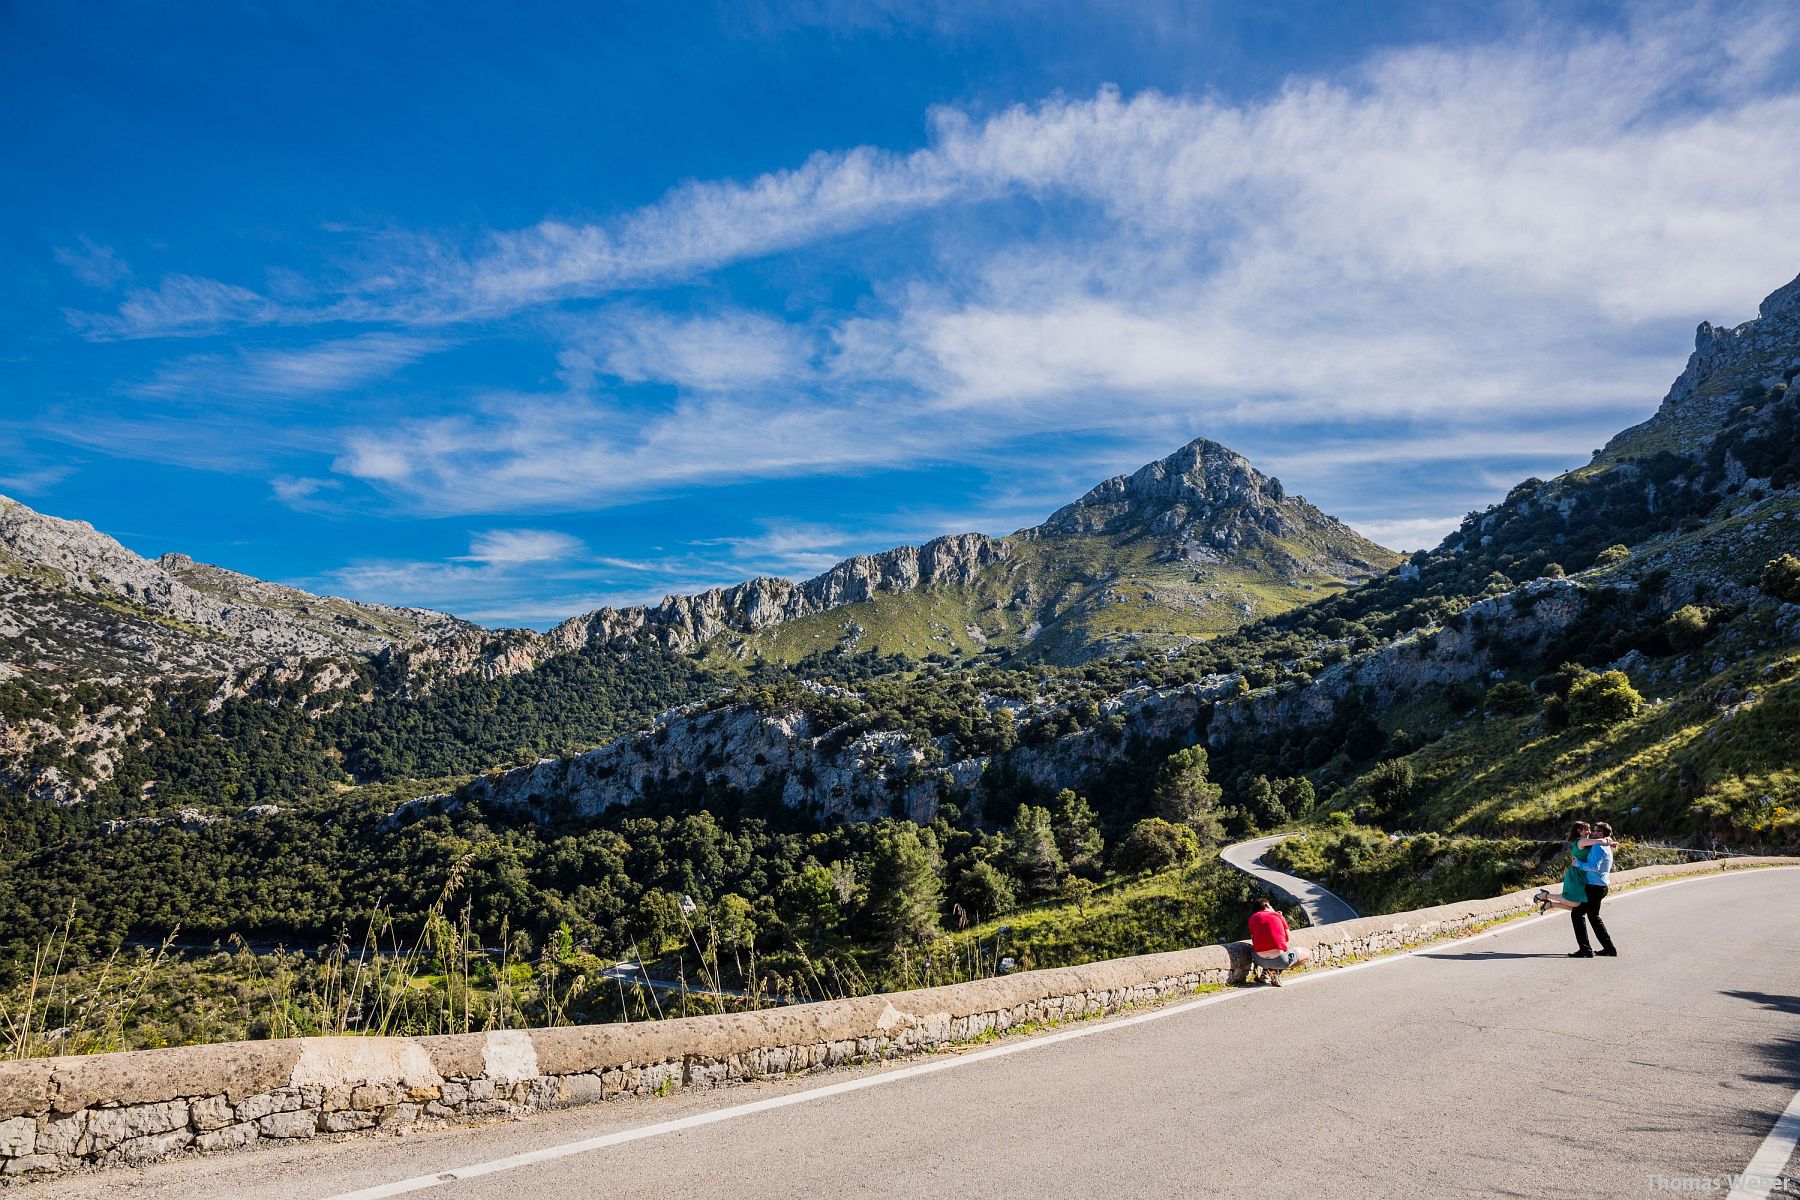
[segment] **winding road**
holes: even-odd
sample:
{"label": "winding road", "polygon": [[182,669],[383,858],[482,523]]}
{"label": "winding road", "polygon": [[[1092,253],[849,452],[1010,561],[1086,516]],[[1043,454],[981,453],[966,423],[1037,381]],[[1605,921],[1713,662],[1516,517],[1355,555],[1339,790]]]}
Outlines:
{"label": "winding road", "polygon": [[1263,856],[1269,848],[1293,835],[1281,834],[1236,844],[1222,849],[1219,857],[1230,866],[1252,877],[1262,887],[1299,905],[1306,914],[1310,925],[1317,926],[1355,919],[1359,914],[1351,905],[1322,886],[1263,863]]}
{"label": "winding road", "polygon": [[50,1182],[30,1191],[49,1200],[122,1196],[136,1200],[369,1200],[402,1194],[442,1200],[500,1197],[579,1200],[619,1193],[690,1197],[1161,1196],[1650,1196],[1706,1190],[1722,1196],[1751,1161],[1773,1175],[1793,1148],[1776,1130],[1800,1125],[1800,868],[1696,877],[1620,893],[1605,906],[1622,958],[1569,960],[1570,926],[1563,916],[1519,920],[1484,935],[1294,977],[1284,989],[1236,988],[1148,1011],[953,1054],[742,1086],[552,1112],[504,1123],[334,1144],[319,1141]]}

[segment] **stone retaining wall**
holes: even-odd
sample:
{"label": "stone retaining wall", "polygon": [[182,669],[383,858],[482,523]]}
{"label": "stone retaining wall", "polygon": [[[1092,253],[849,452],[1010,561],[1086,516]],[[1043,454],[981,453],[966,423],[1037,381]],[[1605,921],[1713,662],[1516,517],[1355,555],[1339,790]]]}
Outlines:
{"label": "stone retaining wall", "polygon": [[[0,1063],[0,1174],[56,1173],[80,1166],[147,1162],[183,1152],[237,1149],[264,1142],[389,1131],[632,1096],[656,1095],[928,1051],[1028,1023],[1049,1023],[1106,1014],[1137,1004],[1245,978],[1249,944],[1237,942],[918,990],[743,1013],[634,1023],[411,1038],[338,1037],[238,1043]],[[1310,947],[1320,963],[1366,957],[1529,912],[1529,891],[1503,896],[1295,931],[1294,945]],[[1714,870],[1721,864],[1702,863],[1619,872],[1615,884]],[[1735,860],[1727,866],[1800,865],[1800,858]]]}

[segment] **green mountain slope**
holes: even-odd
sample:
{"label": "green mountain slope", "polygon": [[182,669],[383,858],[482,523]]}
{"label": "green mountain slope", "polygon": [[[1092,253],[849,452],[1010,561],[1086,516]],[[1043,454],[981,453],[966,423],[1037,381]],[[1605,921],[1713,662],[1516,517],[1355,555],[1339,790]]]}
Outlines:
{"label": "green mountain slope", "polygon": [[1077,663],[1111,653],[1136,652],[1212,636],[1360,583],[1392,567],[1400,559],[1255,471],[1245,459],[1215,442],[1199,439],[1136,473],[1106,481],[1038,526],[989,542],[987,555],[949,582],[872,592],[862,601],[788,620],[741,638],[721,639],[714,652],[790,661],[833,648],[920,657],[1004,650],[1038,661]]}

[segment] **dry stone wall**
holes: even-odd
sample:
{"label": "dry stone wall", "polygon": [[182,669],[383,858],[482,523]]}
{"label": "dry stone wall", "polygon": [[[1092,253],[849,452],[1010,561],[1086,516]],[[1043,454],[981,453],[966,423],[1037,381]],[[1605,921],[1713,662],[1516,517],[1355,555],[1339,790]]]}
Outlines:
{"label": "dry stone wall", "polygon": [[[1091,1017],[1245,978],[1248,943],[1237,942],[911,991],[754,1012],[650,1022],[411,1038],[305,1038],[0,1063],[0,1175],[44,1175],[86,1166],[145,1163],[181,1153],[220,1151],[313,1138],[374,1134],[633,1096],[653,1096],[919,1053],[1015,1028]],[[1322,964],[1360,958],[1460,932],[1530,911],[1529,891],[1296,931],[1294,944],[1309,947]],[[1620,872],[1617,883],[1718,869],[1715,863]],[[1734,860],[1729,866],[1800,865],[1800,858]]]}

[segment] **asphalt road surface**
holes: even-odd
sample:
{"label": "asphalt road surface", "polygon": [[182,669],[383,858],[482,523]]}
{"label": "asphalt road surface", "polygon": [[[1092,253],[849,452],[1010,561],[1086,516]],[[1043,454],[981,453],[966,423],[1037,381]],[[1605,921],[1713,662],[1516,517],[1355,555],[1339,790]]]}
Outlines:
{"label": "asphalt road surface", "polygon": [[[977,1050],[769,1083],[542,1114],[496,1125],[196,1159],[39,1184],[30,1195],[185,1200],[330,1198],[409,1179],[428,1200],[585,1200],[614,1195],[748,1198],[794,1196],[1476,1196],[1591,1197],[1681,1195],[1746,1168],[1800,1087],[1800,868],[1703,877],[1617,895],[1605,907],[1622,958],[1574,960],[1567,916],[1536,919],[1428,951],[1295,975],[1285,988],[1237,988],[1137,1015]],[[556,1157],[437,1184],[435,1175],[516,1155]],[[571,1154],[569,1144],[613,1133],[635,1139]],[[741,1111],[746,1104],[805,1096],[789,1106]]]}
{"label": "asphalt road surface", "polygon": [[1291,835],[1278,835],[1225,847],[1219,855],[1226,863],[1258,880],[1265,888],[1292,897],[1306,913],[1310,924],[1316,926],[1354,919],[1359,915],[1352,906],[1320,885],[1265,864],[1261,858],[1269,848]]}

